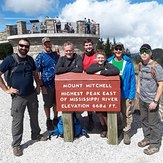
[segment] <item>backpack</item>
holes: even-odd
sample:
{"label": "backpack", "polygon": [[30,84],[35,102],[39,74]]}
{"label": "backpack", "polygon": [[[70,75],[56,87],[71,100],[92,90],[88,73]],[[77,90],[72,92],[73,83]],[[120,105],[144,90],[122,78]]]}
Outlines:
{"label": "backpack", "polygon": [[[153,79],[155,79],[156,75],[155,77],[155,72],[154,67],[156,63],[157,65],[157,62],[155,61],[153,61],[151,67],[151,74]],[[139,71],[141,71],[142,62],[139,62]]]}
{"label": "backpack", "polygon": [[[83,135],[87,136],[85,137],[88,138],[89,138],[89,135],[88,135],[86,130],[82,128],[80,123],[78,119],[74,116],[73,119],[73,125],[74,133],[74,137],[79,137]],[[51,131],[50,132],[49,139],[51,139],[52,134],[53,136],[57,136],[57,137],[59,136],[63,138],[63,121],[61,116],[59,119],[59,121],[57,125],[57,129],[55,129]]]}
{"label": "backpack", "polygon": [[[156,63],[157,65],[157,62],[155,61],[153,61],[151,67],[151,74],[153,79],[157,82],[156,79],[155,70],[154,67]],[[139,62],[139,71],[141,71],[142,62]],[[163,92],[162,93],[163,95]]]}
{"label": "backpack", "polygon": [[[4,74],[4,78],[9,88],[10,86],[11,88],[12,82],[12,76],[15,71],[16,71],[20,64],[24,63],[25,64],[25,62],[24,61],[20,62],[17,54],[15,53],[14,53],[10,56],[12,56],[15,62],[13,67],[9,70],[7,70]],[[27,56],[27,62],[26,63],[29,63],[32,67],[33,65],[33,64],[30,58]]]}

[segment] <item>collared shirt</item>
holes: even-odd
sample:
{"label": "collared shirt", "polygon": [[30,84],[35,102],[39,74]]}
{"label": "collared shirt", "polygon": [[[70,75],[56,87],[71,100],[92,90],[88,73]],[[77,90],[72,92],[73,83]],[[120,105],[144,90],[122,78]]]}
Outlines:
{"label": "collared shirt", "polygon": [[54,80],[55,82],[55,67],[58,61],[59,56],[54,52],[48,53],[47,54],[44,50],[43,52],[39,53],[35,60],[36,68],[37,71],[40,72],[41,72],[41,78],[45,87],[52,88],[53,88],[55,84]]}

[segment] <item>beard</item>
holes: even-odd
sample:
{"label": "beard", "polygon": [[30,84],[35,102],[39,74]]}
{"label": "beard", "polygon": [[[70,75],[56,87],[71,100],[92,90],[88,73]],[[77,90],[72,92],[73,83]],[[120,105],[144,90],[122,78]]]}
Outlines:
{"label": "beard", "polygon": [[23,49],[18,49],[19,53],[23,56],[27,55],[28,51],[29,50]]}

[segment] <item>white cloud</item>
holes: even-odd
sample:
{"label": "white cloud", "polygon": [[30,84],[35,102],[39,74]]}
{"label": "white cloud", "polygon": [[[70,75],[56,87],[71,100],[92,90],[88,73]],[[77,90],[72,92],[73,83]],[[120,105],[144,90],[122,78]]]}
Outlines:
{"label": "white cloud", "polygon": [[31,16],[39,14],[43,15],[44,14],[54,10],[58,7],[59,3],[59,0],[6,0],[4,5],[3,9],[7,11],[12,11],[16,13],[25,13],[27,15]]}
{"label": "white cloud", "polygon": [[140,46],[144,43],[148,43],[154,48],[163,48],[163,5],[159,4],[155,1],[141,3],[131,4],[129,0],[107,0],[103,1],[89,0],[76,0],[74,3],[68,4],[63,8],[60,16],[66,21],[70,21],[83,20],[85,16],[87,18],[93,19],[97,22],[100,23],[101,37],[105,38],[109,37],[110,39],[115,37],[117,42],[122,41],[127,49],[128,48],[133,52],[138,51]]}

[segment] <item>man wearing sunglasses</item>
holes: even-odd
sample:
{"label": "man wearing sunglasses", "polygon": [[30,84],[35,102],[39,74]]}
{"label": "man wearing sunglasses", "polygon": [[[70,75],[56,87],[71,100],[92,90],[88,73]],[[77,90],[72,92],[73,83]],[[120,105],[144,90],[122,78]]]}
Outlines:
{"label": "man wearing sunglasses", "polygon": [[[17,46],[18,53],[14,53],[19,61],[19,64],[15,61],[12,55],[6,57],[0,66],[0,85],[1,89],[12,96],[12,98],[11,115],[13,119],[12,122],[12,131],[13,143],[12,141],[13,152],[15,156],[19,156],[23,155],[23,150],[20,145],[22,140],[23,132],[23,123],[25,108],[27,107],[29,113],[31,130],[31,136],[32,140],[47,140],[40,133],[40,128],[38,122],[38,103],[37,94],[40,93],[39,79],[36,70],[35,64],[33,58],[27,54],[29,50],[30,46],[30,44],[29,40],[23,38],[22,40],[21,38]],[[12,73],[11,82],[11,86],[9,87],[7,86],[1,76],[4,73],[8,70],[12,70],[13,66],[14,68],[16,67],[15,71]],[[36,85],[36,90],[35,88],[33,84],[33,83],[35,79]]]}
{"label": "man wearing sunglasses", "polygon": [[161,133],[159,111],[159,100],[162,94],[163,90],[163,68],[157,62],[154,66],[154,68],[155,76],[153,77],[151,69],[154,62],[151,58],[152,56],[152,50],[150,45],[148,44],[143,44],[140,49],[140,56],[142,60],[142,63],[140,68],[139,69],[138,82],[137,91],[139,94],[139,103],[141,116],[142,126],[144,137],[144,139],[137,143],[139,147],[143,147],[148,146],[148,148],[144,149],[144,153],[148,155],[151,155],[159,151],[161,144]]}
{"label": "man wearing sunglasses", "polygon": [[[124,140],[124,144],[129,145],[131,142],[130,134],[131,126],[133,120],[132,113],[132,99],[133,101],[135,96],[136,90],[136,84],[135,75],[134,66],[131,59],[125,55],[125,51],[124,47],[122,43],[117,43],[114,48],[114,55],[106,60],[111,63],[115,66],[120,70],[121,88],[121,108],[123,123]],[[120,119],[120,115],[119,114],[118,119]]]}

